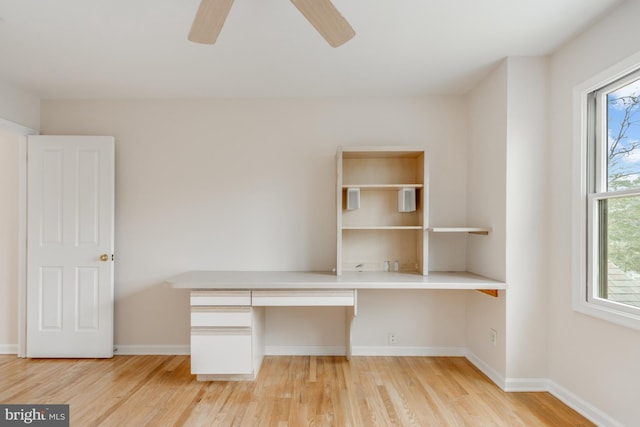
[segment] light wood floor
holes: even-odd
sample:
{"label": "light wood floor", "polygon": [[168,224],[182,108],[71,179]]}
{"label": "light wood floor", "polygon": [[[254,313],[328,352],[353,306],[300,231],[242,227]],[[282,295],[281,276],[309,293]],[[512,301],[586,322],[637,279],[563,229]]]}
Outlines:
{"label": "light wood floor", "polygon": [[105,360],[24,359],[0,355],[0,404],[70,404],[71,426],[183,426],[510,426],[592,426],[590,422],[547,393],[504,393],[464,358],[390,357],[355,357],[348,363],[344,357],[266,357],[256,382],[197,382],[190,372],[188,356],[119,356]]}

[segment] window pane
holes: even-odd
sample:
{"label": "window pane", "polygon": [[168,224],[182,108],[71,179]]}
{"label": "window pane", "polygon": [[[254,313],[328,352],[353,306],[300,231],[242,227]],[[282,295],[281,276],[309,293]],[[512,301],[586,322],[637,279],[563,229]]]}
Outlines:
{"label": "window pane", "polygon": [[607,131],[608,139],[607,162],[607,183],[608,191],[613,191],[640,187],[640,80],[636,80],[607,95]]}
{"label": "window pane", "polygon": [[640,196],[629,196],[631,197],[613,198],[600,201],[600,242],[601,278],[598,292],[599,297],[640,308]]}

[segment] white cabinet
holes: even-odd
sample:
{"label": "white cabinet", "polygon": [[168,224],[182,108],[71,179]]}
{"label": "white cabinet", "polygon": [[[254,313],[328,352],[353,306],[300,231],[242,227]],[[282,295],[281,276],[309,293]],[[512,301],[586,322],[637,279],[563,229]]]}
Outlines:
{"label": "white cabinet", "polygon": [[234,291],[214,290],[193,290],[191,294],[191,371],[200,380],[255,379],[264,355],[263,333],[264,323],[264,312],[262,307],[251,307],[251,291],[245,290]]}
{"label": "white cabinet", "polygon": [[343,271],[395,271],[428,274],[427,250],[428,198],[428,174],[425,150],[420,148],[394,147],[340,147],[337,153],[337,259],[336,274],[341,275]]}
{"label": "white cabinet", "polygon": [[[264,356],[264,307],[275,306],[339,306],[352,307],[347,322],[346,344],[349,355],[351,338],[350,332],[356,305],[356,289],[290,289],[238,290],[192,290],[190,298],[191,308],[191,373],[197,375],[197,380],[251,380],[256,378]],[[287,283],[287,277],[294,273],[278,273],[279,283]]]}
{"label": "white cabinet", "polygon": [[192,328],[191,335],[191,374],[202,375],[253,375],[251,328]]}

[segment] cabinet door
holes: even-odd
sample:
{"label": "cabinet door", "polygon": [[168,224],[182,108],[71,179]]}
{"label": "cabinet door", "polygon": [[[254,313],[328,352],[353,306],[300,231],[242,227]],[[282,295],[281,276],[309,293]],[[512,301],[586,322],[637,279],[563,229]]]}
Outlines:
{"label": "cabinet door", "polygon": [[253,374],[252,353],[252,343],[251,328],[200,328],[191,330],[191,374]]}

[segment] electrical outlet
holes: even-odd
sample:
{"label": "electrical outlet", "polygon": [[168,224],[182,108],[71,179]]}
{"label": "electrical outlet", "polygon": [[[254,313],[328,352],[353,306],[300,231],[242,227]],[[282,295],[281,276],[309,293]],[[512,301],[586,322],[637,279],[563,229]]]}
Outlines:
{"label": "electrical outlet", "polygon": [[497,344],[497,332],[495,329],[491,328],[490,331],[490,341],[493,346],[496,346]]}
{"label": "electrical outlet", "polygon": [[391,332],[389,332],[388,335],[388,344],[392,345],[396,344],[397,340],[397,337],[395,333]]}

